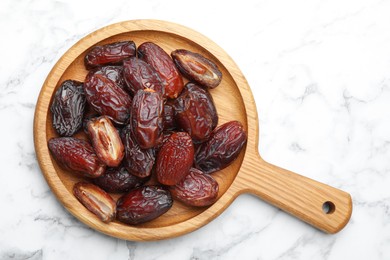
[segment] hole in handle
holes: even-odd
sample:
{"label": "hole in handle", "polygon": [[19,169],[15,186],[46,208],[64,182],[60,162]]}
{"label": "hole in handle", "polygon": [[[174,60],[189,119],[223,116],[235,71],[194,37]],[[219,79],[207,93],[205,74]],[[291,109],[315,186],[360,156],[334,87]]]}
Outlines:
{"label": "hole in handle", "polygon": [[335,207],[334,203],[330,202],[331,201],[327,201],[323,203],[322,208],[323,212],[326,214],[331,214],[335,211]]}

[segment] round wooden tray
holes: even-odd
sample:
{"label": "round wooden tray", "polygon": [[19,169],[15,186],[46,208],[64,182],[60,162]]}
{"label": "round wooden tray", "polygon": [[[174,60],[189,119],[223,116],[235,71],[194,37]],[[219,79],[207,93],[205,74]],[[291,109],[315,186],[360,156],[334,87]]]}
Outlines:
{"label": "round wooden tray", "polygon": [[[202,227],[220,214],[241,193],[250,192],[314,226],[326,232],[335,233],[344,227],[350,218],[352,207],[351,199],[349,194],[326,185],[272,165],[262,160],[258,153],[258,121],[255,103],[247,82],[238,67],[226,52],[209,39],[199,33],[180,25],[164,21],[152,20],[135,20],[117,23],[100,29],[86,36],[69,49],[54,66],[43,85],[37,102],[34,121],[34,138],[36,154],[42,171],[51,189],[65,208],[81,221],[92,228],[109,235],[122,239],[142,241],[165,239],[181,235]],[[240,120],[248,134],[248,142],[238,158],[228,167],[212,175],[219,183],[220,189],[217,202],[208,207],[200,208],[189,207],[176,201],[171,209],[160,217],[150,222],[135,226],[126,225],[116,221],[106,224],[102,222],[79,203],[72,193],[73,185],[82,178],[59,167],[50,154],[47,145],[49,139],[57,136],[53,128],[50,110],[51,99],[57,87],[65,80],[70,79],[84,81],[87,72],[84,66],[83,60],[86,52],[91,46],[131,39],[137,46],[146,41],[152,41],[160,46],[168,53],[179,48],[186,49],[200,53],[217,63],[223,74],[223,80],[217,88],[210,90],[216,105],[219,116],[219,124],[234,120]],[[327,206],[328,210],[324,212],[323,206]],[[79,132],[81,139],[83,134]]]}

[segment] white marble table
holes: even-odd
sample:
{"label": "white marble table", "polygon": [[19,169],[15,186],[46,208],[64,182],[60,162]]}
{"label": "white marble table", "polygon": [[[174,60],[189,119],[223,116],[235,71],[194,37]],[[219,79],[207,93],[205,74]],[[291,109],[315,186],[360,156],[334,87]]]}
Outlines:
{"label": "white marble table", "polygon": [[[1,120],[0,135],[1,168],[0,175],[0,259],[264,259],[390,259],[390,1],[365,0],[323,1],[319,0],[305,1],[272,0],[254,1],[157,1],[66,1],[34,0],[30,1],[2,0],[0,4],[0,115]],[[250,195],[242,195],[219,217],[204,227],[192,233],[170,240],[142,243],[125,241],[106,236],[87,227],[68,213],[56,199],[42,175],[36,160],[32,136],[35,104],[44,79],[61,55],[83,36],[105,25],[125,20],[150,18],[166,20],[190,27],[209,37],[227,51],[236,62],[248,80],[256,100],[260,124],[260,152],[264,160],[344,190],[352,194],[354,210],[350,222],[342,231],[334,235],[325,234]]]}

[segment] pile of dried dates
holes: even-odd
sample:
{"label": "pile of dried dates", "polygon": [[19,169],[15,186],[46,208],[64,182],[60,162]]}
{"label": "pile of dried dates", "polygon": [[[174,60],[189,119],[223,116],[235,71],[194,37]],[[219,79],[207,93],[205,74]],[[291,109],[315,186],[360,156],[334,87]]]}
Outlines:
{"label": "pile of dried dates", "polygon": [[[247,140],[247,136],[241,123],[235,120],[218,126],[218,115],[212,97],[207,89],[216,88],[221,82],[222,74],[215,63],[202,55],[188,50],[178,49],[169,55],[160,47],[152,42],[145,42],[136,48],[134,41],[122,41],[93,47],[87,53],[84,60],[88,73],[84,82],[69,80],[63,81],[53,97],[50,109],[52,114],[53,126],[60,137],[50,139],[47,145],[59,166],[87,178],[73,186],[73,192],[78,200],[101,220],[106,223],[114,220],[133,225],[150,221],[162,215],[171,208],[174,199],[190,206],[199,207],[209,206],[215,202],[218,196],[218,183],[210,174],[226,167],[236,159]],[[116,202],[110,194],[118,193],[123,194]],[[84,130],[85,134],[74,135]],[[186,78],[189,82],[184,84]]]}

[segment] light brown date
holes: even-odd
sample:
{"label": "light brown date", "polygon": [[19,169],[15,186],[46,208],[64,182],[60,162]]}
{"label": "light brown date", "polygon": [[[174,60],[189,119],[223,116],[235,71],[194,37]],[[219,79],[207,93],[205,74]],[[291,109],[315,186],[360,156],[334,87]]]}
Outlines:
{"label": "light brown date", "polygon": [[90,138],[92,142],[92,145],[96,153],[100,160],[108,166],[113,167],[117,167],[121,162],[124,156],[124,146],[117,130],[106,115],[100,117],[91,119],[87,124],[88,133]]}
{"label": "light brown date", "polygon": [[115,218],[116,210],[116,204],[112,197],[103,190],[97,186],[93,184],[85,182],[77,182],[73,188],[73,192],[75,196],[87,209],[93,213],[102,221],[106,223],[110,222]]}
{"label": "light brown date", "polygon": [[209,88],[213,88],[217,87],[220,83],[222,79],[222,74],[217,65],[212,61],[208,59],[201,54],[192,52],[188,50],[179,49],[172,52],[171,55],[177,67],[183,75],[184,75],[189,79],[194,81],[204,86]]}

